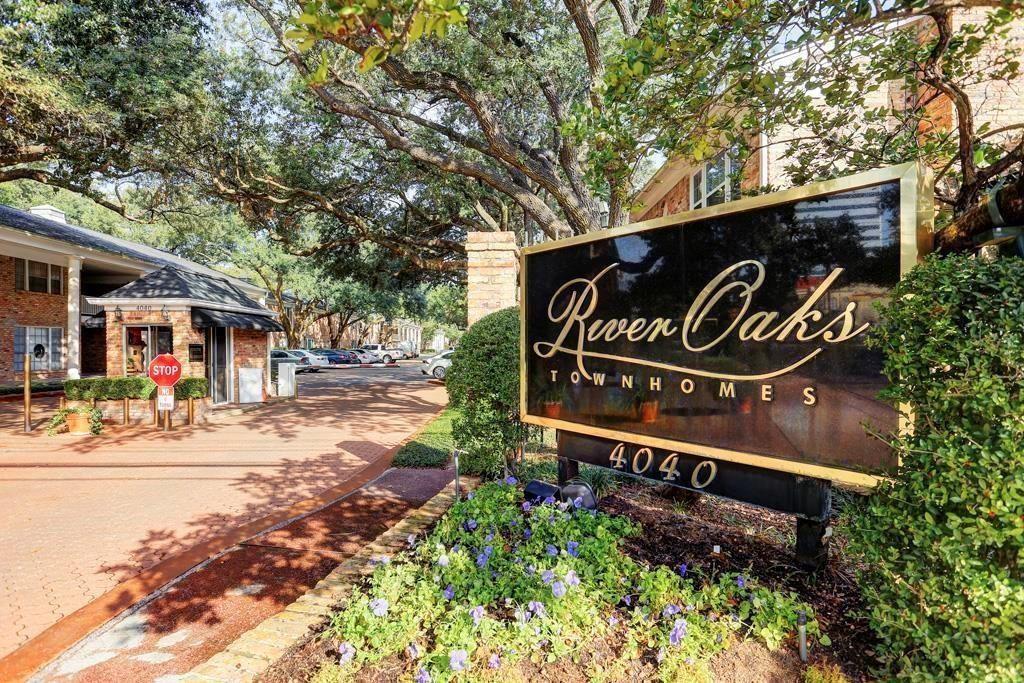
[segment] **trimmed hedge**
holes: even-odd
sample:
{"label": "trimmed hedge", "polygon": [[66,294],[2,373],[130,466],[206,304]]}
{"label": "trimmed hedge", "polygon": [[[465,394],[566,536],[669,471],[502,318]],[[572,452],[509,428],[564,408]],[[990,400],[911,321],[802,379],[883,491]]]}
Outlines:
{"label": "trimmed hedge", "polygon": [[884,677],[921,681],[1024,681],[1024,346],[1024,259],[1004,258],[991,262],[965,256],[930,258],[913,269],[896,288],[870,341],[885,352],[884,371],[892,383],[884,396],[895,405],[912,406],[912,432],[891,440],[901,460],[898,473],[850,511],[848,549],[857,559],[870,622],[882,641],[877,651],[887,670]]}
{"label": "trimmed hedge", "polygon": [[519,447],[525,434],[525,426],[519,419],[519,316],[518,308],[510,307],[483,317],[466,332],[452,357],[452,364],[447,373],[446,386],[452,406],[460,409],[453,426],[456,444],[467,453],[460,463],[466,473],[494,476],[500,473]]}
{"label": "trimmed hedge", "polygon": [[[131,377],[111,377],[89,378],[64,381],[65,396],[69,400],[113,400],[132,399],[147,400],[153,398],[156,386],[148,377],[135,376]],[[175,399],[184,400],[190,398],[202,398],[208,395],[208,380],[203,377],[187,377],[181,379],[175,386]]]}

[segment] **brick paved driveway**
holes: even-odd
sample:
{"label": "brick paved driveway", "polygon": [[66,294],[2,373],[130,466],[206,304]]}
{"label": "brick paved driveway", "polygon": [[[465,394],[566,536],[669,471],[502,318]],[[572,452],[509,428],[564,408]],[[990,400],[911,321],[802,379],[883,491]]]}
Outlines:
{"label": "brick paved driveway", "polygon": [[299,398],[210,424],[163,433],[147,428],[116,429],[101,437],[46,437],[42,427],[29,436],[18,433],[20,403],[0,403],[0,637],[0,658],[63,617],[164,559],[337,485],[380,459],[388,450],[427,421],[446,402],[445,388],[422,380],[417,366],[394,369],[338,370],[302,377]]}

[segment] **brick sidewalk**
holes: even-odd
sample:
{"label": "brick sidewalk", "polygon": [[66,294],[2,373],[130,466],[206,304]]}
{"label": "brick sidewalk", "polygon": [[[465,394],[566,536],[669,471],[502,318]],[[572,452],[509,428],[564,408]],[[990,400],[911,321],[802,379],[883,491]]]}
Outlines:
{"label": "brick sidewalk", "polygon": [[[102,437],[47,437],[41,430],[27,436],[7,429],[0,432],[0,498],[5,504],[0,526],[0,656],[4,656],[60,619],[164,560],[222,537],[225,533],[300,501],[317,495],[381,463],[381,457],[435,414],[446,401],[444,388],[423,382],[402,380],[349,387],[322,387],[305,391],[299,399],[210,424],[163,433],[141,428],[114,430]],[[21,408],[16,404],[0,404],[0,414]],[[17,423],[7,413],[0,424]]]}

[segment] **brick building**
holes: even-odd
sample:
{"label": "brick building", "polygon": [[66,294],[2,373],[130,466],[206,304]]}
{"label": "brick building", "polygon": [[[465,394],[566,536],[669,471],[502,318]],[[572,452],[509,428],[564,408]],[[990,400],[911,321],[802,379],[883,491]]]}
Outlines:
{"label": "brick building", "polygon": [[[753,153],[741,162],[726,150],[701,163],[682,158],[670,159],[659,168],[637,196],[631,221],[642,221],[700,208],[736,199],[743,193],[769,186],[783,190],[794,185],[784,170],[791,160],[786,155],[786,141],[807,135],[811,132],[791,126],[782,126],[770,135],[759,134],[748,141]],[[965,93],[975,106],[974,117],[977,128],[986,125],[992,130],[1015,126],[1024,120],[1024,81],[1008,83],[982,80],[964,85]],[[923,88],[916,92],[907,92],[901,81],[873,93],[866,103],[866,108],[898,110],[923,103],[926,114],[919,129],[922,133],[936,129],[949,131],[954,127],[954,110],[950,99]],[[881,231],[884,220],[878,214],[871,215],[865,210],[851,214],[870,242],[872,231]],[[1014,53],[1024,45],[1024,22],[1014,21],[1004,39],[1007,45],[996,44],[988,49],[1001,50],[1012,45]],[[957,31],[966,24],[983,24],[987,10],[982,8],[957,12],[954,18],[954,27]],[[930,20],[919,20],[921,39],[929,37],[932,26]],[[878,242],[885,237],[880,232],[874,239]],[[777,59],[783,60],[789,58],[785,53]]]}
{"label": "brick building", "polygon": [[166,252],[67,223],[62,212],[50,206],[35,207],[27,212],[0,205],[0,382],[16,382],[22,377],[25,354],[29,354],[34,378],[75,378],[85,375],[119,376],[145,374],[150,360],[157,354],[171,353],[182,363],[184,376],[205,376],[215,403],[262,401],[269,388],[269,334],[281,329],[274,313],[265,306],[265,292],[256,286]]}

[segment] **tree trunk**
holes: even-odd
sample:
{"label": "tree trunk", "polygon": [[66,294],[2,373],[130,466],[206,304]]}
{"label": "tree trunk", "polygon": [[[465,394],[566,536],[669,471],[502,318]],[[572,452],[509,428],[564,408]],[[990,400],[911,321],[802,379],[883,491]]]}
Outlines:
{"label": "tree trunk", "polygon": [[947,226],[934,235],[933,241],[935,252],[946,253],[971,250],[974,246],[973,238],[997,226],[993,220],[988,202],[993,200],[1003,220],[1001,225],[1019,226],[1024,224],[1024,175],[1014,183],[1003,188],[993,197],[989,196],[986,200],[970,208]]}

